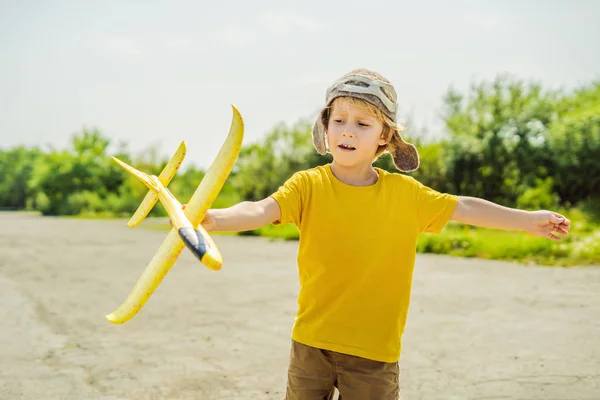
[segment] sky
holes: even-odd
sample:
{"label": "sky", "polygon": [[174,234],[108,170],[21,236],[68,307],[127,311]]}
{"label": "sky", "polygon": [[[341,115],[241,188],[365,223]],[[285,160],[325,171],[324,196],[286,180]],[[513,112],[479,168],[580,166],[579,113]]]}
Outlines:
{"label": "sky", "polygon": [[183,140],[188,147],[185,164],[206,168],[213,161],[230,128],[233,104],[241,111],[245,124],[244,145],[258,141],[279,123],[292,124],[304,118],[313,119],[324,101],[326,87],[349,70],[362,67],[380,72],[393,83],[399,95],[399,120],[410,119],[434,135],[444,133],[439,117],[444,93],[452,86],[465,94],[471,82],[489,81],[504,73],[526,80],[536,80],[548,88],[569,90],[600,79],[600,1],[573,0],[557,1],[463,1],[314,1],[212,1],[62,1],[0,0],[0,148],[10,148],[18,145],[67,148],[73,135],[85,129],[97,129],[115,145],[125,141],[134,155],[154,147],[169,157]]}

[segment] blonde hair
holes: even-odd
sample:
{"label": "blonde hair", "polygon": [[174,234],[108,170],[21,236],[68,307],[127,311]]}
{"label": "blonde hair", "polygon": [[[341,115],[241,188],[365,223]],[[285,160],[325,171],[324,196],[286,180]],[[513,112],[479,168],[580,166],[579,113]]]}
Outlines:
{"label": "blonde hair", "polygon": [[401,137],[395,132],[400,132],[404,130],[404,127],[394,122],[375,105],[365,100],[347,96],[341,96],[334,99],[322,115],[322,122],[326,133],[329,120],[330,112],[338,100],[343,99],[352,105],[362,109],[370,115],[376,118],[381,122],[383,127],[382,129],[381,138],[386,140],[387,144],[379,146],[374,157],[374,161],[378,159],[391,145],[395,145],[401,143]]}

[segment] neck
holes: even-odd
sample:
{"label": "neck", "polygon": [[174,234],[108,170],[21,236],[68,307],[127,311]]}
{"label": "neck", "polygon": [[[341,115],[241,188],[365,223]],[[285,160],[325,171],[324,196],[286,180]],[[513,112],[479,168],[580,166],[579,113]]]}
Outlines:
{"label": "neck", "polygon": [[375,184],[378,179],[378,174],[371,164],[366,165],[346,166],[341,165],[333,161],[331,164],[331,171],[338,180],[348,185],[355,186],[369,186]]}

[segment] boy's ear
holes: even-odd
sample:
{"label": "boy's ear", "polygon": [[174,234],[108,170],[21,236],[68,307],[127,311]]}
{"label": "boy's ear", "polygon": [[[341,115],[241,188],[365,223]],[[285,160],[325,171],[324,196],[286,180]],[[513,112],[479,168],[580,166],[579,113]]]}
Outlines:
{"label": "boy's ear", "polygon": [[380,137],[380,139],[378,143],[380,146],[384,146],[388,144],[391,141],[394,131],[388,127],[384,127],[383,131]]}
{"label": "boy's ear", "polygon": [[380,146],[384,146],[388,144],[389,143],[391,138],[390,135],[382,135],[378,143]]}

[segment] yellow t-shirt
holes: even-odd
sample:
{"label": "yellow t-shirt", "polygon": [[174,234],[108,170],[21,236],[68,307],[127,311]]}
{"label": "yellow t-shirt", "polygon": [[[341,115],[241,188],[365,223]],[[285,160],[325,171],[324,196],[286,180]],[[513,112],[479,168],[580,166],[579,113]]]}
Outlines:
{"label": "yellow t-shirt", "polygon": [[375,184],[362,187],[350,186],[336,179],[328,164],[296,173],[272,195],[281,208],[281,219],[273,223],[294,223],[300,230],[298,261],[300,287],[297,314],[292,334],[293,340],[310,346],[385,362],[397,362],[401,351],[401,340],[407,316],[418,235],[423,232],[439,233],[448,221],[456,205],[457,197],[432,190],[410,177],[376,168],[379,178]]}

